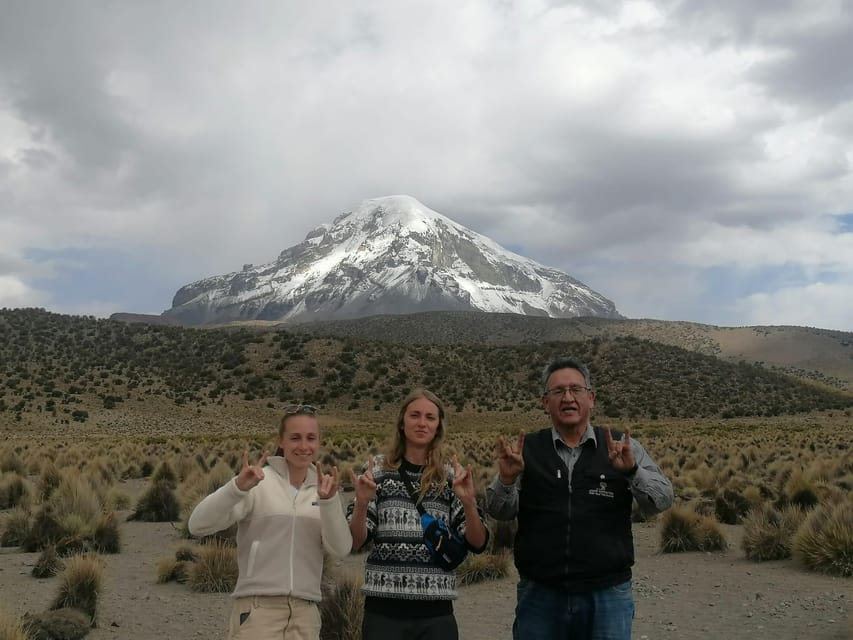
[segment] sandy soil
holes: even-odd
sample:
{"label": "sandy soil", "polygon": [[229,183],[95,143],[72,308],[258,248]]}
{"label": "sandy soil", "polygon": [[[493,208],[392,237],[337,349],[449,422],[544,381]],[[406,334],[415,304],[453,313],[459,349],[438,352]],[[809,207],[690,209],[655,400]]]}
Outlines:
{"label": "sandy soil", "polygon": [[[634,639],[771,639],[850,640],[853,636],[850,614],[853,580],[807,573],[788,560],[758,564],[746,560],[739,548],[740,527],[724,527],[731,549],[717,553],[659,554],[657,524],[647,523],[634,525],[637,560],[634,575],[636,607]],[[171,524],[126,522],[122,524],[122,553],[105,557],[107,568],[98,628],[89,633],[90,640],[148,640],[159,637],[183,639],[224,637],[230,597],[222,594],[197,594],[180,584],[156,585],[155,568],[159,558],[170,555],[181,542]],[[513,617],[516,575],[501,580],[462,588],[455,608],[462,638],[470,640],[495,640],[509,637]],[[39,554],[0,548],[0,601],[4,608],[16,614],[45,610],[56,591],[57,578],[38,580],[29,574]],[[347,558],[344,566],[359,571],[364,555]]]}

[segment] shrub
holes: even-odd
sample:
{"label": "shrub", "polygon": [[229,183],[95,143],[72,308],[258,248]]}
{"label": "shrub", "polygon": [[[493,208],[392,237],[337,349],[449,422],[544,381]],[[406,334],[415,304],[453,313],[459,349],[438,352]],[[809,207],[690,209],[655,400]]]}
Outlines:
{"label": "shrub", "polygon": [[87,623],[92,627],[96,627],[98,608],[98,601],[101,593],[102,583],[103,564],[97,556],[92,554],[72,556],[65,563],[65,569],[61,575],[59,589],[55,598],[49,609],[54,610],[65,608],[71,608],[80,610],[86,615]]}
{"label": "shrub", "polygon": [[62,481],[62,477],[56,465],[52,461],[48,461],[42,468],[38,483],[38,490],[42,501],[46,501],[52,494]]}
{"label": "shrub", "polygon": [[500,579],[507,576],[509,571],[511,555],[507,550],[496,553],[470,554],[457,569],[457,578],[460,585],[468,585],[488,581]]}
{"label": "shrub", "polygon": [[163,461],[155,470],[151,477],[151,483],[155,484],[159,482],[166,482],[172,491],[177,488],[178,482],[177,476],[168,461]]}
{"label": "shrub", "polygon": [[853,498],[849,498],[836,504],[824,504],[815,509],[804,521],[792,540],[792,550],[794,558],[809,569],[823,573],[847,577],[853,576]]}
{"label": "shrub", "polygon": [[61,522],[68,514],[73,514],[81,519],[85,524],[94,520],[100,515],[102,508],[101,501],[93,486],[75,471],[64,473],[60,483],[52,493],[47,503]]}
{"label": "shrub", "polygon": [[26,466],[13,448],[6,448],[0,458],[0,472],[12,472],[23,476],[27,474]]}
{"label": "shrub", "polygon": [[660,547],[662,552],[666,553],[690,551],[703,551],[720,550],[726,548],[727,544],[717,522],[709,517],[698,514],[690,508],[681,506],[672,508],[664,514],[662,525]]}
{"label": "shrub", "polygon": [[803,472],[799,470],[791,473],[784,487],[783,493],[779,502],[779,506],[783,506],[786,504],[793,504],[801,507],[805,509],[810,509],[818,504],[819,500],[818,491],[816,486],[806,478]]}
{"label": "shrub", "polygon": [[756,561],[762,561],[783,559],[791,557],[791,539],[806,515],[801,508],[796,506],[791,506],[778,510],[769,504],[765,503],[749,512],[743,522],[743,532],[742,547],[747,558]]}
{"label": "shrub", "polygon": [[57,575],[63,566],[62,561],[57,553],[56,547],[49,546],[42,551],[31,572],[31,575],[36,578],[48,578]]}
{"label": "shrub", "polygon": [[48,546],[54,545],[65,536],[65,534],[59,521],[52,509],[48,507],[44,507],[37,512],[33,520],[26,536],[22,544],[23,550],[27,552],[41,551]]}
{"label": "shrub", "polygon": [[188,583],[193,591],[202,592],[228,592],[232,591],[237,581],[238,571],[236,548],[220,541],[214,541],[200,546],[198,560],[190,566]]}
{"label": "shrub", "polygon": [[180,507],[173,489],[168,480],[162,480],[152,483],[139,499],[133,513],[127,519],[148,522],[173,522],[179,519],[180,513]]}
{"label": "shrub", "polygon": [[335,581],[325,581],[322,586],[323,598],[319,606],[321,617],[321,627],[320,636],[321,640],[360,640],[364,606],[364,596],[362,590],[363,578],[361,574],[347,573],[340,576]]}
{"label": "shrub", "polygon": [[125,510],[130,508],[132,500],[129,494],[115,487],[111,487],[107,493],[106,506],[115,510]]}
{"label": "shrub", "polygon": [[102,515],[96,523],[92,532],[92,545],[95,551],[102,553],[107,553],[112,554],[119,553],[121,548],[121,538],[119,526],[116,516],[114,512],[110,512]]}
{"label": "shrub", "polygon": [[25,617],[24,623],[29,640],[79,640],[87,635],[91,629],[91,625],[85,613],[73,608],[60,608],[34,615],[30,614]]}
{"label": "shrub", "polygon": [[29,483],[20,475],[16,473],[4,473],[0,480],[0,509],[7,509],[19,506],[26,506],[29,502]]}
{"label": "shrub", "polygon": [[492,552],[499,552],[505,550],[512,550],[517,529],[517,522],[515,519],[511,520],[497,520],[489,519],[489,526],[491,533],[490,539]]}
{"label": "shrub", "polygon": [[188,582],[191,561],[182,560],[172,557],[167,557],[159,560],[156,567],[157,579],[157,583],[163,584],[171,581],[175,581],[181,584]]}
{"label": "shrub", "polygon": [[31,517],[28,512],[20,508],[16,508],[7,515],[0,540],[0,546],[4,547],[19,546],[23,545],[29,534]]}
{"label": "shrub", "polygon": [[0,640],[29,640],[25,630],[25,626],[21,620],[4,610],[0,610]]}
{"label": "shrub", "polygon": [[721,494],[717,495],[714,503],[715,507],[714,511],[718,521],[727,524],[739,524],[751,507],[750,501],[742,494],[730,489],[724,489]]}

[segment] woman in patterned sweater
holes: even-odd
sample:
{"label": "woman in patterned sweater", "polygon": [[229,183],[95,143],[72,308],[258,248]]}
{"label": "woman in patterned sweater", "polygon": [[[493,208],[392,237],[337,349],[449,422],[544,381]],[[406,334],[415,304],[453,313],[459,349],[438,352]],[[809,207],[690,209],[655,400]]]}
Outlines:
{"label": "woman in patterned sweater", "polygon": [[355,478],[355,499],[347,511],[355,551],[371,539],[374,546],[366,561],[364,591],[366,596],[362,640],[434,640],[453,640],[459,638],[451,601],[457,597],[455,574],[434,564],[424,543],[419,513],[400,475],[401,467],[419,493],[417,498],[428,513],[443,520],[466,541],[468,548],[475,553],[483,552],[489,536],[477,506],[471,468],[462,468],[455,458],[448,464],[444,457],[443,447],[446,425],[443,405],[434,394],[424,389],[417,389],[404,398],[392,437],[384,455],[370,458],[362,474]]}

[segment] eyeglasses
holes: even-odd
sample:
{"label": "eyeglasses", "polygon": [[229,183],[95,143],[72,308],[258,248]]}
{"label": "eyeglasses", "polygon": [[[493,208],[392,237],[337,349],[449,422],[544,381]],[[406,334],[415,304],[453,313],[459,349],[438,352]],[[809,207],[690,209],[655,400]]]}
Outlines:
{"label": "eyeglasses", "polygon": [[312,416],[318,414],[318,409],[312,405],[304,404],[292,404],[284,407],[284,411],[285,415],[307,415]]}
{"label": "eyeglasses", "polygon": [[573,385],[568,387],[556,387],[545,390],[544,395],[556,398],[562,398],[567,392],[575,399],[582,397],[588,392],[592,391],[591,387],[577,385]]}

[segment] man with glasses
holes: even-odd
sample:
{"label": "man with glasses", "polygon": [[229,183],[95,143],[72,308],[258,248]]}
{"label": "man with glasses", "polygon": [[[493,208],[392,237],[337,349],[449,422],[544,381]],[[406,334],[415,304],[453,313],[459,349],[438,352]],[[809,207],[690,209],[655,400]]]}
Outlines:
{"label": "man with glasses", "polygon": [[635,558],[631,530],[631,509],[634,498],[645,514],[659,513],[670,507],[673,499],[672,485],[638,442],[618,432],[592,426],[590,419],[596,398],[586,365],[569,358],[555,359],[543,370],[543,406],[552,426],[527,435],[520,433],[514,444],[499,438],[497,455],[499,472],[487,490],[486,511],[497,520],[518,519],[514,549],[515,563],[520,576],[513,633],[514,640],[550,640],[574,638],[589,640],[630,640],[634,608],[630,573]]}

